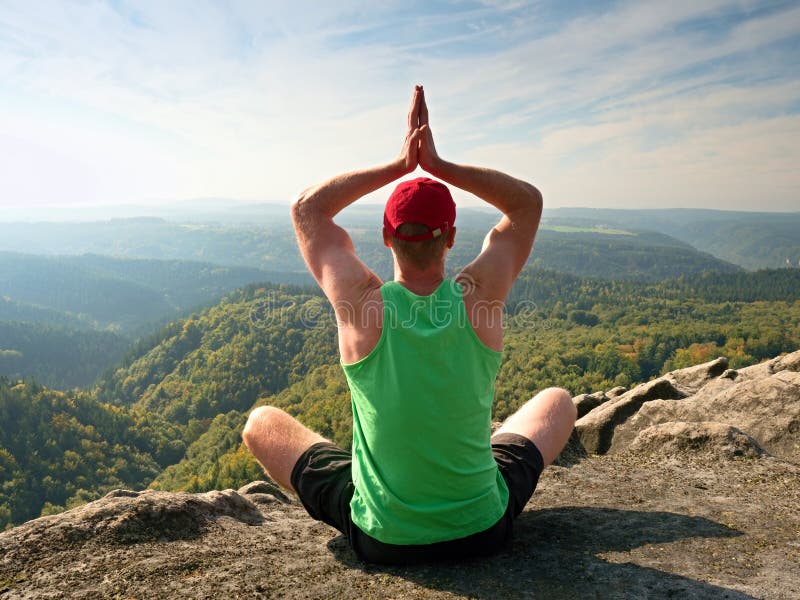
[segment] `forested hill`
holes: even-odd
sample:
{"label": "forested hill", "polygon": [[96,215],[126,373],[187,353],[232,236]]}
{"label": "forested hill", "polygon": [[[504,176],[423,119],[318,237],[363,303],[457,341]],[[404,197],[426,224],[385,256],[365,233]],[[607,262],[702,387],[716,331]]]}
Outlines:
{"label": "forested hill", "polygon": [[66,256],[43,256],[0,251],[0,294],[5,300],[0,306],[0,320],[20,320],[52,323],[54,313],[62,315],[63,324],[112,329],[122,333],[139,334],[148,328],[183,311],[217,300],[227,292],[255,281],[311,282],[311,277],[288,273],[272,272],[250,267],[229,267],[201,262],[181,260],[127,259],[96,255]]}
{"label": "forested hill", "polygon": [[103,404],[85,393],[52,391],[32,382],[13,383],[0,376],[0,510],[0,530],[10,525],[86,502],[115,487],[144,487],[165,467],[183,456],[186,446],[182,429],[153,413],[138,412]]}
{"label": "forested hill", "polygon": [[691,299],[712,303],[736,302],[777,301],[792,302],[800,298],[800,269],[768,269],[752,272],[706,272],[664,280],[657,283],[647,283],[619,280],[587,279],[547,270],[527,269],[520,274],[507,300],[507,305],[513,310],[518,302],[532,302],[541,308],[551,309],[555,303],[593,306],[599,298],[625,297],[636,302],[658,299],[676,301]]}
{"label": "forested hill", "polygon": [[13,379],[33,377],[40,382],[60,389],[90,385],[106,369],[120,360],[135,338],[205,305],[215,304],[225,293],[255,281],[314,282],[308,274],[274,272],[248,267],[227,267],[193,261],[141,259],[123,259],[94,255],[70,256],[40,256],[0,251],[0,374]]}
{"label": "forested hill", "polygon": [[[202,489],[236,486],[259,473],[255,464],[241,446],[240,430],[247,413],[254,405],[269,403],[278,405],[346,446],[350,437],[349,395],[338,363],[333,315],[327,302],[316,289],[274,285],[253,285],[227,295],[219,304],[170,325],[138,345],[118,367],[109,371],[91,392],[54,392],[32,382],[0,384],[0,479],[11,484],[2,487],[0,527],[100,495],[112,487],[152,485],[167,489]],[[503,363],[497,380],[494,418],[503,419],[538,390],[549,385],[565,386],[575,394],[646,380],[669,369],[687,366],[726,354],[733,368],[800,347],[800,297],[797,274],[789,270],[697,277],[654,284],[592,280],[529,269],[520,279],[509,304]]]}
{"label": "forested hill", "polygon": [[[177,421],[210,417],[230,409],[248,409],[258,394],[275,393],[297,381],[316,365],[336,363],[335,321],[331,306],[318,289],[269,284],[254,284],[229,294],[218,305],[174,323],[136,345],[118,367],[107,372],[98,382],[95,392],[104,402],[153,409]],[[509,295],[510,331],[514,332],[514,313],[524,313],[542,326],[553,327],[561,322],[576,323],[582,317],[591,324],[654,320],[660,310],[671,318],[637,337],[650,337],[673,325],[672,313],[694,310],[693,305],[740,310],[757,301],[780,302],[792,306],[800,297],[800,271],[780,270],[725,274],[700,274],[653,284],[580,278],[551,271],[525,269]],[[777,354],[770,347],[745,358],[752,360]],[[658,373],[669,354],[658,365],[645,371],[645,377]],[[777,304],[774,325],[785,320]],[[701,311],[683,318],[703,322]],[[729,319],[728,327],[737,326],[735,319]]]}
{"label": "forested hill", "polygon": [[[522,274],[511,296],[504,358],[497,384],[495,418],[503,418],[539,389],[549,385],[566,386],[575,394],[646,380],[668,369],[687,366],[724,353],[735,367],[800,347],[800,274],[785,270],[729,275],[703,276],[655,284],[590,280],[530,269]],[[164,489],[205,489],[231,486],[256,468],[240,445],[239,433],[252,399],[280,406],[339,443],[348,444],[351,432],[348,392],[337,359],[333,320],[329,307],[318,295],[252,287],[211,310],[163,332],[102,382],[97,394],[107,400],[150,407],[174,418],[199,418],[210,404],[222,413],[189,448],[184,462],[167,469],[154,484]],[[269,313],[263,335],[252,330],[253,314],[259,323]],[[182,329],[188,325],[195,331],[193,344],[186,344]],[[290,343],[282,344],[281,326]]]}
{"label": "forested hill", "polygon": [[13,380],[33,378],[37,381],[56,388],[65,389],[84,386],[91,383],[111,364],[117,363],[130,347],[131,340],[114,332],[27,322],[0,322],[0,376],[5,376]]}
{"label": "forested hill", "polygon": [[233,409],[247,410],[259,395],[275,393],[301,378],[314,366],[336,360],[334,319],[328,303],[318,290],[264,284],[250,286],[227,295],[221,303],[201,313],[170,325],[155,335],[138,343],[119,368],[111,370],[99,380],[95,393],[102,401],[156,411],[177,422],[186,423],[192,419],[205,419]]}
{"label": "forested hill", "polygon": [[[15,239],[24,247],[45,251],[60,247],[62,251],[100,250],[119,253],[123,258],[92,254],[45,256],[0,251],[0,374],[14,379],[30,377],[53,387],[64,388],[90,385],[102,371],[118,361],[127,342],[150,333],[153,328],[217,300],[231,290],[258,281],[291,284],[314,284],[301,257],[288,222],[265,226],[181,224],[155,219],[135,219],[93,223],[0,224],[0,248],[13,246]],[[553,269],[580,277],[602,277],[616,280],[653,281],[706,272],[735,272],[738,268],[660,233],[639,234],[609,230],[541,231],[528,266]],[[348,216],[357,250],[361,258],[384,279],[391,279],[393,267],[390,251],[381,243],[377,228],[369,227],[375,208]],[[479,254],[484,235],[497,216],[476,210],[461,213],[457,242],[448,259],[448,270],[452,275]],[[170,261],[129,256],[173,256]],[[221,264],[185,259],[209,259]]]}

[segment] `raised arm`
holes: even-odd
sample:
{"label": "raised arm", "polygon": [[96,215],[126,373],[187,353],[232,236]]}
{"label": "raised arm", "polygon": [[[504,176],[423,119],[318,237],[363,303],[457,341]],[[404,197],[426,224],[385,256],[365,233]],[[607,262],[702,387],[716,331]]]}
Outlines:
{"label": "raised arm", "polygon": [[357,306],[368,292],[381,284],[380,280],[356,255],[352,240],[346,231],[334,223],[333,217],[353,202],[414,170],[418,164],[419,130],[419,113],[422,96],[421,88],[416,86],[408,117],[408,130],[400,155],[392,162],[371,168],[344,173],[303,191],[292,206],[291,212],[300,250],[311,272],[337,311],[338,316],[347,318],[350,311],[338,311],[341,306]]}
{"label": "raised arm", "polygon": [[529,256],[539,224],[542,210],[542,196],[538,189],[529,183],[493,169],[455,164],[442,159],[437,153],[428,121],[428,109],[423,95],[420,110],[420,134],[419,163],[421,167],[435,177],[473,194],[496,207],[503,213],[501,220],[486,236],[480,255],[462,271],[461,277],[470,279],[483,299],[490,301],[504,301],[513,283]]}

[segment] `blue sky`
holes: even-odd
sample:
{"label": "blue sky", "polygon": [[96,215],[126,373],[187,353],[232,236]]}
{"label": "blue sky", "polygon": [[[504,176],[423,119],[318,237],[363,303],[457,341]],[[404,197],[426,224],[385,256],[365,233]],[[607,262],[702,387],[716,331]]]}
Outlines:
{"label": "blue sky", "polygon": [[718,0],[655,2],[528,2],[508,0],[433,2],[314,2],[0,1],[0,205],[155,203],[212,197],[288,203],[301,189],[338,172],[391,160],[400,150],[408,101],[415,82],[425,85],[438,150],[447,159],[500,168],[534,183],[542,189],[548,206],[640,207],[701,207],[800,211],[800,3]]}

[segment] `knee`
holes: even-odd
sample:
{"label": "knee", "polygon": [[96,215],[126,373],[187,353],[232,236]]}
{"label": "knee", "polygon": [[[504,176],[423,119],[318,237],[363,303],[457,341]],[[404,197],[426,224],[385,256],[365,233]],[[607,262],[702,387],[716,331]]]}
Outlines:
{"label": "knee", "polygon": [[284,413],[280,409],[270,406],[260,406],[251,411],[242,432],[242,438],[246,446],[250,448],[269,437],[269,433],[274,427],[275,422]]}
{"label": "knee", "polygon": [[573,424],[577,418],[577,408],[574,403],[570,392],[565,389],[557,387],[553,387],[542,390],[541,394],[546,395],[548,399],[552,404],[555,411]]}

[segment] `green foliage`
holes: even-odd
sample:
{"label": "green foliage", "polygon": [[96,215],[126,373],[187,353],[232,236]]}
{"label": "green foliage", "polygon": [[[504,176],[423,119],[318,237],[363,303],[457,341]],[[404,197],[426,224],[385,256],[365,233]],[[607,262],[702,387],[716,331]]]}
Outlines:
{"label": "green foliage", "polygon": [[3,294],[16,301],[63,312],[80,318],[90,325],[97,323],[100,327],[114,323],[126,328],[136,322],[148,322],[155,321],[174,310],[167,299],[154,290],[131,281],[109,276],[83,266],[75,258],[45,257],[14,253],[0,253],[0,280],[3,284]]}
{"label": "green foliage", "polygon": [[[9,524],[20,522],[93,499],[113,488],[127,486],[141,487],[147,485],[161,469],[153,458],[161,442],[158,436],[149,437],[147,431],[137,430],[140,424],[147,421],[127,410],[99,402],[84,393],[68,393],[49,390],[33,382],[13,384],[0,378],[0,531]],[[162,422],[159,426],[161,436],[169,435],[171,425]]]}
{"label": "green foliage", "polygon": [[65,511],[67,509],[63,506],[55,505],[49,502],[45,502],[40,513],[40,516],[48,516],[58,514]]}
{"label": "green foliage", "polygon": [[579,325],[584,325],[590,327],[598,324],[599,320],[598,316],[590,312],[583,310],[573,310],[568,313],[568,320]]}
{"label": "green foliage", "polygon": [[12,379],[34,378],[46,385],[63,389],[88,385],[94,381],[110,362],[120,360],[130,342],[126,338],[109,331],[80,330],[36,323],[0,322],[0,373]]}
{"label": "green foliage", "polygon": [[206,471],[198,471],[190,477],[189,483],[183,489],[190,492],[204,491],[214,489],[236,489],[249,482],[263,478],[263,472],[245,446],[241,444],[237,447],[223,454],[212,464],[210,469]]}
{"label": "green foliage", "polygon": [[[253,285],[228,295],[217,305],[168,326],[142,342],[89,393],[51,391],[34,382],[14,383],[0,376],[0,529],[40,514],[50,514],[94,498],[117,486],[192,490],[235,488],[262,475],[259,467],[242,445],[241,431],[251,407],[268,404],[281,408],[343,447],[349,447],[353,430],[349,394],[338,360],[335,325],[329,306],[317,290],[270,285]],[[507,302],[504,360],[497,380],[494,419],[503,419],[539,390],[550,385],[564,386],[574,394],[636,384],[666,371],[726,355],[734,368],[800,348],[800,282],[793,270],[695,275],[657,283],[587,279],[529,268],[521,275]]]}
{"label": "green foliage", "polygon": [[260,395],[275,393],[303,377],[312,366],[336,361],[334,321],[327,302],[317,293],[278,287],[254,285],[230,294],[219,305],[163,330],[160,343],[148,343],[149,349],[144,354],[127,362],[98,382],[97,396],[106,401],[135,406],[162,414],[170,420],[186,424],[190,419],[212,418],[219,413],[250,408]]}
{"label": "green foliage", "polygon": [[[495,419],[505,418],[538,390],[553,385],[565,387],[574,394],[596,391],[649,379],[669,370],[697,364],[724,354],[735,368],[800,348],[800,302],[708,303],[691,299],[673,300],[655,299],[639,300],[620,294],[596,303],[591,310],[600,321],[592,326],[579,324],[559,314],[559,306],[550,313],[525,314],[510,318],[505,343],[505,355],[496,385]],[[568,312],[570,303],[563,305]]]}
{"label": "green foliage", "polygon": [[344,448],[350,448],[352,441],[352,418],[350,393],[344,376],[339,365],[326,365],[313,371],[304,379],[275,397],[264,402],[283,409],[310,428]]}
{"label": "green foliage", "polygon": [[[724,278],[703,276],[659,284],[586,280],[545,271],[528,270],[519,279],[508,304],[504,357],[496,384],[494,418],[501,421],[542,388],[555,385],[565,387],[574,394],[603,390],[619,385],[630,386],[674,368],[679,368],[727,355],[735,368],[800,347],[800,300],[790,272],[785,271],[736,275],[736,286]],[[340,367],[336,362],[332,336],[319,336],[302,351],[316,355],[307,363],[324,362],[278,393],[263,393],[254,405],[275,405],[344,448],[351,447],[352,423],[349,392]],[[192,444],[180,464],[168,469],[155,483],[160,489],[203,489],[240,486],[260,471],[254,461],[247,462],[240,435],[245,419],[244,413],[236,412],[215,419],[210,429]],[[762,278],[779,276],[775,286],[748,295],[778,297],[777,290],[794,301],[733,301]],[[714,302],[703,297],[727,298],[732,301]]]}
{"label": "green foliage", "polygon": [[[231,411],[214,418],[205,432],[189,447],[181,461],[166,468],[151,485],[154,489],[175,490],[197,490],[201,485],[207,485],[203,489],[214,489],[216,484],[219,484],[220,470],[219,462],[222,456],[228,453],[235,452],[241,443],[240,433],[247,416],[237,411]],[[225,481],[230,484],[218,489],[229,487],[240,487],[242,483]],[[251,475],[254,468],[246,472]],[[255,470],[255,475],[260,471]]]}
{"label": "green foliage", "polygon": [[[261,469],[241,442],[241,433],[246,420],[246,414],[235,411],[214,418],[209,429],[190,446],[181,462],[166,469],[150,486],[156,489],[193,491],[212,489],[238,488],[248,482],[261,477]],[[352,441],[352,419],[349,390],[339,364],[321,366],[312,370],[307,376],[275,395],[257,401],[256,406],[269,405],[281,408],[315,431],[345,448],[349,448]]]}
{"label": "green foliage", "polygon": [[514,313],[521,308],[529,311],[532,305],[537,308],[551,310],[558,304],[563,312],[564,305],[569,304],[580,310],[589,310],[594,304],[621,301],[630,303],[618,307],[628,312],[636,312],[640,306],[645,306],[652,302],[667,300],[678,301],[692,299],[713,303],[772,301],[792,302],[800,297],[800,270],[780,269],[767,269],[754,272],[705,272],[686,275],[653,283],[593,278],[582,278],[553,271],[527,268],[523,271],[515,283],[507,300],[508,311]]}
{"label": "green foliage", "polygon": [[765,269],[754,272],[723,273],[707,272],[687,277],[680,277],[675,280],[663,282],[659,287],[664,293],[676,297],[692,296],[710,302],[722,303],[727,302],[784,301],[792,302],[800,297],[800,269],[785,269]]}
{"label": "green foliage", "polygon": [[257,281],[310,281],[310,277],[265,271],[257,268],[215,265],[210,263],[180,260],[126,259],[95,255],[69,256],[41,256],[0,251],[0,292],[4,298],[0,304],[0,320],[35,322],[99,329],[110,328],[132,336],[169,318],[175,318],[181,312],[204,305],[241,286]]}

